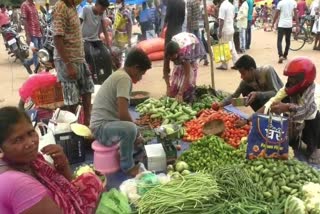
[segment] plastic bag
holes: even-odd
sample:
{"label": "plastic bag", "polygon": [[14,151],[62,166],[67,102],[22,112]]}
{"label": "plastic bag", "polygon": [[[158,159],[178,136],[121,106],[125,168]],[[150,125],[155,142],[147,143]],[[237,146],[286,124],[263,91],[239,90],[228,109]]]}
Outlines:
{"label": "plastic bag", "polygon": [[98,207],[96,211],[96,214],[128,214],[132,212],[127,197],[119,191],[113,188],[108,192],[103,193],[100,200]]}
{"label": "plastic bag", "polygon": [[156,174],[155,174],[151,172],[147,171],[147,172],[142,172],[137,183],[138,193],[141,197],[142,196],[150,189],[159,184],[160,184],[160,182]]}
{"label": "plastic bag", "polygon": [[230,44],[228,43],[219,43],[219,44],[212,46],[212,50],[214,55],[214,59],[216,63],[225,62],[229,61],[232,57],[230,49]]}
{"label": "plastic bag", "polygon": [[271,158],[288,159],[289,140],[288,139],[288,127],[289,122],[288,118],[280,116],[276,116],[259,114],[254,114],[252,120],[252,127],[248,137],[247,156],[248,159],[263,158]]}

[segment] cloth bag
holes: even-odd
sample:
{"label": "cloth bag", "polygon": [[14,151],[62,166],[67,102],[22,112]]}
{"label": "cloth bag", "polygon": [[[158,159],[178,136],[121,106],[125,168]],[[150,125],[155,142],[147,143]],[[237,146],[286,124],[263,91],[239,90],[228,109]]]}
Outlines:
{"label": "cloth bag", "polygon": [[232,46],[231,45],[228,41],[228,43],[223,43],[219,42],[218,44],[212,46],[212,50],[214,57],[215,63],[226,62],[227,62],[231,59],[232,59],[231,51],[230,51]]}
{"label": "cloth bag", "polygon": [[289,119],[285,117],[281,116],[274,115],[270,113],[269,115],[263,114],[254,114],[252,120],[252,127],[249,134],[248,138],[247,155],[246,153],[247,159],[264,158],[288,159],[289,139],[288,140]]}

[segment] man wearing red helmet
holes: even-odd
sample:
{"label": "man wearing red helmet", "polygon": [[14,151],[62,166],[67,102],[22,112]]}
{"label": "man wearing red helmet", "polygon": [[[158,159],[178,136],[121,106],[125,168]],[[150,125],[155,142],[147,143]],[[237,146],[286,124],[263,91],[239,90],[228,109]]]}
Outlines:
{"label": "man wearing red helmet", "polygon": [[[299,146],[301,139],[307,146],[307,150],[309,157],[309,162],[320,164],[320,134],[319,130],[320,126],[320,115],[315,102],[315,85],[314,81],[316,76],[316,68],[314,64],[310,59],[303,57],[297,57],[287,64],[284,70],[284,75],[288,77],[287,83],[284,88],[280,89],[276,96],[272,98],[265,104],[265,108],[277,114],[287,113],[291,119],[292,123],[289,139],[289,144],[295,148]],[[287,98],[289,102],[285,102]]]}

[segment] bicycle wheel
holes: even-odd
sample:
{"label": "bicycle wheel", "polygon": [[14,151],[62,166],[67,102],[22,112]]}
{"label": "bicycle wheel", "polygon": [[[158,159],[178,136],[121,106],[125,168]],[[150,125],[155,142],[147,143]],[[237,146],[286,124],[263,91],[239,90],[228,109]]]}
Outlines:
{"label": "bicycle wheel", "polygon": [[307,38],[307,33],[304,27],[300,28],[300,31],[297,35],[297,30],[296,26],[293,26],[292,30],[291,39],[290,50],[295,51],[297,51],[301,49],[305,45]]}

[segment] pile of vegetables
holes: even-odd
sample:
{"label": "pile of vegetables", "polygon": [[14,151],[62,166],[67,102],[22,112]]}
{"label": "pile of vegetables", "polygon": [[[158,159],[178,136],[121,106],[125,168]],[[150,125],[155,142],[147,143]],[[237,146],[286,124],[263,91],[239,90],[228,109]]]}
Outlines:
{"label": "pile of vegetables", "polygon": [[167,168],[167,175],[174,179],[179,178],[181,174],[183,176],[191,174],[190,170],[189,172],[189,167],[187,163],[183,161],[178,161],[174,166],[172,165],[168,165]]}
{"label": "pile of vegetables", "polygon": [[230,94],[227,94],[221,91],[217,91],[214,89],[210,87],[204,86],[199,86],[196,88],[195,95],[196,98],[192,105],[192,109],[198,112],[201,110],[211,108],[212,103],[216,102],[220,102],[228,96]]}
{"label": "pile of vegetables", "polygon": [[184,103],[178,103],[175,99],[167,97],[166,97],[159,100],[151,98],[140,104],[136,107],[137,113],[138,111],[141,115],[150,114],[150,119],[159,119],[162,121],[162,125],[169,124],[176,124],[180,125],[189,120],[195,118],[197,112],[192,110],[192,108],[188,105]]}
{"label": "pile of vegetables", "polygon": [[[305,199],[305,195],[302,186],[309,182],[320,184],[320,172],[307,164],[296,160],[283,160],[265,159],[245,160],[246,146],[246,142],[242,143],[239,149],[235,149],[229,145],[225,143],[223,139],[215,136],[201,138],[203,139],[197,141],[190,145],[190,149],[182,154],[179,159],[187,163],[191,172],[202,171],[211,172],[216,178],[222,192],[220,204],[216,205],[222,209],[234,211],[229,213],[241,213],[239,209],[249,210],[253,209],[262,211],[257,213],[283,213],[286,200],[290,195],[301,199]],[[317,195],[317,200],[320,204],[320,196],[313,192],[312,195]],[[244,188],[238,185],[243,182],[248,188]],[[315,204],[311,199],[309,203]],[[314,208],[318,205],[312,205]]]}
{"label": "pile of vegetables", "polygon": [[221,137],[225,139],[227,143],[237,148],[240,144],[241,138],[247,136],[251,127],[248,124],[241,128],[236,128],[234,125],[236,121],[240,119],[237,115],[221,110],[217,111],[213,110],[203,110],[200,114],[198,118],[197,118],[185,123],[185,135],[183,139],[186,141],[194,141],[203,138],[203,125],[207,122],[217,119],[223,120],[225,126],[225,130]]}
{"label": "pile of vegetables", "polygon": [[303,197],[303,199],[298,198],[294,196],[289,196],[287,199],[285,206],[285,214],[319,214],[320,212],[320,184],[309,182],[302,187]]}
{"label": "pile of vegetables", "polygon": [[113,214],[128,214],[132,211],[127,197],[119,191],[113,188],[110,191],[102,193],[101,200],[100,198],[99,204],[95,213],[98,214],[106,214],[104,213]]}
{"label": "pile of vegetables", "polygon": [[196,173],[198,174],[193,174],[182,176],[178,179],[174,179],[169,182],[165,184],[161,184],[153,188],[144,194],[137,203],[137,213],[142,214],[170,213],[171,214],[179,213],[180,214],[201,213],[203,214],[208,213],[212,213],[215,208],[214,203],[214,198],[218,197],[220,191],[216,181],[212,175],[203,173]]}
{"label": "pile of vegetables", "polygon": [[138,126],[149,126],[151,128],[157,128],[161,125],[162,121],[162,119],[160,118],[151,118],[151,114],[146,114],[141,116],[140,115],[140,119],[139,117],[135,122]]}
{"label": "pile of vegetables", "polygon": [[282,203],[270,203],[264,200],[259,198],[259,194],[262,190],[261,186],[257,185],[252,179],[248,171],[240,168],[236,165],[230,165],[228,166],[218,167],[212,172],[221,190],[220,197],[216,202],[215,207],[219,208],[216,213],[271,213],[269,214],[281,213],[283,212]]}
{"label": "pile of vegetables", "polygon": [[154,139],[155,137],[156,139],[156,135],[155,133],[152,129],[148,128],[140,128],[139,130],[142,136],[145,141],[145,143],[147,143]]}
{"label": "pile of vegetables", "polygon": [[185,151],[180,157],[179,160],[183,161],[187,163],[191,171],[195,172],[202,170],[209,172],[213,171],[217,166],[223,166],[231,164],[235,164],[245,160],[245,153],[246,149],[245,146],[240,149],[235,149],[229,145],[225,143],[225,142],[222,138],[215,136],[210,136],[202,138],[202,139],[191,144],[189,150]]}
{"label": "pile of vegetables", "polygon": [[238,166],[242,168],[248,170],[253,179],[256,184],[262,187],[262,191],[258,196],[269,202],[285,201],[289,195],[295,196],[301,198],[303,196],[301,187],[308,182],[320,183],[320,173],[316,170],[310,166],[305,163],[301,162],[297,160],[288,160],[288,161],[269,159],[263,159],[259,160],[251,161],[248,160]]}

